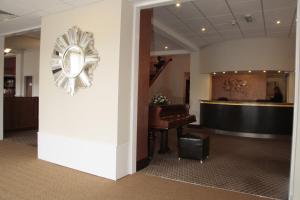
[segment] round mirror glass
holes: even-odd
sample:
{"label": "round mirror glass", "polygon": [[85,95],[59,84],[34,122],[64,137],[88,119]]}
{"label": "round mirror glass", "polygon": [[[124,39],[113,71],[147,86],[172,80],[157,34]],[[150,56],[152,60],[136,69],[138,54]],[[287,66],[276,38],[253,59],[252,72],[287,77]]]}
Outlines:
{"label": "round mirror glass", "polygon": [[63,65],[62,67],[64,72],[66,76],[71,77],[76,77],[80,74],[83,69],[85,61],[84,62],[85,56],[84,58],[84,53],[80,47],[78,46],[70,46],[72,47],[68,48],[64,54],[63,59]]}

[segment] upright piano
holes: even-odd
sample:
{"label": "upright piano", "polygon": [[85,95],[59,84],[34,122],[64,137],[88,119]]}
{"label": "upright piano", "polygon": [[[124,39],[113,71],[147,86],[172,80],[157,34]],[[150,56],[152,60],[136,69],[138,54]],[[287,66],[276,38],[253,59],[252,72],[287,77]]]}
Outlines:
{"label": "upright piano", "polygon": [[153,156],[154,148],[154,133],[158,131],[161,133],[160,148],[159,153],[165,153],[169,151],[168,142],[168,129],[177,129],[177,137],[180,137],[182,133],[182,128],[183,126],[196,121],[195,115],[189,115],[189,110],[187,105],[175,104],[177,105],[171,105],[149,106],[149,127],[148,148],[149,156],[150,160]]}

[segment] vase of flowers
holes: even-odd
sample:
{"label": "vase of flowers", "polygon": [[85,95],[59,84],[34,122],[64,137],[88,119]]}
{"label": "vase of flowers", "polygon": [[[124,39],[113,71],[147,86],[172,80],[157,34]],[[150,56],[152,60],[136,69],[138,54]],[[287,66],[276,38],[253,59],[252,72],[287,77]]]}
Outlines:
{"label": "vase of flowers", "polygon": [[151,102],[152,105],[169,105],[170,103],[169,99],[165,96],[163,95],[156,95],[152,97]]}

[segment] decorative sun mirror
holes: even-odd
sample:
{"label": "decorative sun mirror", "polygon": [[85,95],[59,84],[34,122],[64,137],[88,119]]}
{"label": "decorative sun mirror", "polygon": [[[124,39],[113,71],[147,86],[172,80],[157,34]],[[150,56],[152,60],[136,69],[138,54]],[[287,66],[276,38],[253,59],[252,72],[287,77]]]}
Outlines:
{"label": "decorative sun mirror", "polygon": [[94,41],[92,33],[88,32],[83,32],[77,27],[72,27],[63,35],[57,38],[53,52],[52,56],[51,65],[52,71],[56,85],[65,89],[72,97],[79,88],[84,88],[92,86],[92,78],[93,71],[96,67],[99,61],[99,57],[97,51],[94,47]]}

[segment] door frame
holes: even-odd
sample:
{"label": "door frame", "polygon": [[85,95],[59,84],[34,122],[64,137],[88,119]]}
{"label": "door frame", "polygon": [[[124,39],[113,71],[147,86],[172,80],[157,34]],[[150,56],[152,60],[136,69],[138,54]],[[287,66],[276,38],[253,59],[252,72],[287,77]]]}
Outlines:
{"label": "door frame", "polygon": [[300,99],[299,95],[300,93],[300,66],[299,68],[300,62],[300,20],[299,22],[300,16],[300,1],[298,0],[297,0],[297,4],[296,25],[296,33],[295,56],[295,84],[294,107],[294,114],[293,125],[292,146],[292,150],[291,161],[289,187],[289,200],[293,200],[297,198],[300,198],[300,191],[295,188],[299,187],[300,181],[299,172],[300,174],[300,160],[299,156],[297,157],[299,154],[300,150],[300,138],[297,134],[300,130],[300,109],[299,111]]}
{"label": "door frame", "polygon": [[[133,18],[132,51],[131,90],[131,100],[130,127],[130,139],[129,162],[129,172],[132,174],[136,172],[137,138],[137,120],[138,86],[139,58],[139,50],[140,20],[140,10],[150,8],[166,5],[174,4],[174,0],[149,0],[137,1],[131,0],[133,4]],[[300,20],[297,20],[296,29],[296,43],[295,82],[295,90],[294,113],[293,134],[291,163],[289,193],[289,199],[292,200],[296,197],[300,197],[300,191],[298,194],[295,188],[297,188],[296,184],[300,184],[300,177],[296,179],[295,175],[298,175],[300,170],[300,158],[297,159],[296,153],[300,151],[300,137],[297,137],[297,132],[300,131],[299,123],[300,125],[300,112],[299,108],[300,100],[299,96],[300,92],[299,90],[300,80],[300,70],[299,66],[300,62],[300,24]],[[300,1],[297,1],[297,10],[300,11]],[[300,12],[297,12],[297,18],[300,19]]]}
{"label": "door frame", "polygon": [[129,173],[132,174],[136,172],[137,152],[137,116],[138,108],[137,110],[138,104],[138,86],[139,64],[139,50],[140,28],[140,11],[143,9],[152,8],[160,6],[173,4],[175,0],[158,0],[136,1],[133,0],[133,19],[132,50],[132,54],[131,83],[131,103],[130,108],[131,106],[130,119],[130,135],[129,142],[130,140],[129,151]]}

